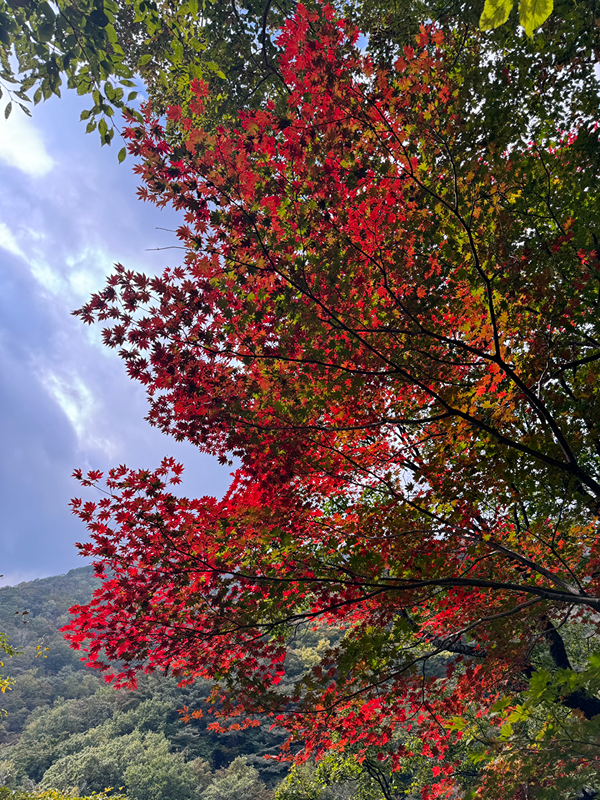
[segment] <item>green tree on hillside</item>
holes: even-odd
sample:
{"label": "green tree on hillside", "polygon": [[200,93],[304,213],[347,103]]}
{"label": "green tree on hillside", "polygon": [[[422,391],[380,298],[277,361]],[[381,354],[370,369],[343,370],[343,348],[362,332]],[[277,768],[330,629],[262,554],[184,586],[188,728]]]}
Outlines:
{"label": "green tree on hillside", "polygon": [[[19,651],[9,644],[8,638],[5,633],[0,632],[0,651],[10,658],[19,655]],[[7,690],[10,690],[14,684],[14,679],[0,675],[0,693],[5,694]],[[0,714],[6,714],[5,709],[0,710]],[[0,661],[0,667],[4,667],[4,662]]]}

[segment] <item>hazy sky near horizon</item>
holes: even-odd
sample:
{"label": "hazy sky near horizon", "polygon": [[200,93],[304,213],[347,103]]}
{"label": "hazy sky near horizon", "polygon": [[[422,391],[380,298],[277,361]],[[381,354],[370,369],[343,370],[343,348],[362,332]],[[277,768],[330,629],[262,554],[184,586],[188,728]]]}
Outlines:
{"label": "hazy sky near horizon", "polygon": [[68,92],[33,109],[32,120],[16,108],[7,122],[0,117],[0,562],[0,586],[60,573],[86,563],[77,553],[73,542],[86,538],[85,528],[70,514],[69,498],[82,492],[70,475],[75,467],[104,469],[123,462],[132,467],[155,467],[164,455],[173,455],[186,465],[182,493],[222,495],[229,481],[229,470],[186,444],[175,443],[145,422],[146,402],[142,389],[127,378],[121,359],[101,345],[99,328],[85,326],[70,314],[99,288],[117,260],[129,268],[155,272],[178,263],[180,250],[150,250],[175,244],[174,235],[158,228],[176,228],[179,219],[173,211],[162,211],[136,198],[137,177],[132,174],[133,158],[117,164],[118,141],[101,149],[97,134],[86,134],[78,115],[88,100]]}

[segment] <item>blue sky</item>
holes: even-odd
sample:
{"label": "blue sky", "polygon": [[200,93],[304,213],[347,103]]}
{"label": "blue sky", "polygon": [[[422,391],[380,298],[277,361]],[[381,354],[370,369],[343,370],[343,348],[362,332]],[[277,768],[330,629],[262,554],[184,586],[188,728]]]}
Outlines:
{"label": "blue sky", "polygon": [[101,148],[97,134],[86,135],[78,116],[87,101],[70,92],[33,109],[32,120],[17,109],[7,121],[0,118],[0,558],[1,585],[60,573],[84,563],[73,544],[85,538],[85,529],[70,513],[69,498],[81,492],[70,476],[74,467],[104,469],[123,462],[133,467],[155,467],[164,455],[173,455],[186,465],[183,489],[188,495],[223,494],[230,472],[190,446],[172,441],[145,423],[146,403],[142,389],[128,379],[119,358],[100,344],[100,329],[85,326],[69,313],[84,302],[92,291],[101,287],[114,262],[119,261],[129,268],[155,272],[177,263],[179,250],[150,250],[175,244],[173,235],[157,228],[175,228],[179,222],[174,212],[159,210],[136,199],[137,178],[131,173],[132,158],[119,165],[116,156],[121,144],[115,139],[112,146]]}

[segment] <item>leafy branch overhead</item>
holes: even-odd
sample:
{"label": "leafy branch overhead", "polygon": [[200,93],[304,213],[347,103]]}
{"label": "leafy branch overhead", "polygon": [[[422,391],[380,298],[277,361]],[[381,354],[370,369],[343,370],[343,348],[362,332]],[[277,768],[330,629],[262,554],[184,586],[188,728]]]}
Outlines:
{"label": "leafy branch overhead", "polygon": [[[203,73],[199,63],[204,46],[201,40],[203,23],[197,0],[179,4],[172,10],[159,6],[151,0],[127,0],[119,4],[113,0],[78,0],[74,3],[63,0],[57,4],[27,0],[0,0],[0,32],[1,90],[9,99],[4,116],[9,117],[15,102],[30,116],[29,102],[36,104],[54,95],[59,96],[64,84],[82,95],[91,95],[94,104],[80,115],[82,120],[88,120],[86,132],[98,130],[102,144],[110,144],[115,134],[115,112],[134,114],[141,78],[147,85],[145,90],[174,83],[184,73],[190,78]],[[224,77],[215,63],[204,63],[204,69]],[[118,154],[121,161],[125,156],[125,148]]]}
{"label": "leafy branch overhead", "polygon": [[93,0],[72,4],[62,3],[58,5],[30,0],[8,3],[3,1],[0,5],[0,51],[2,90],[11,99],[5,109],[5,117],[10,114],[13,102],[17,103],[25,113],[30,114],[28,103],[36,104],[54,95],[60,96],[63,80],[80,94],[91,94],[95,104],[83,116],[90,119],[88,131],[98,127],[103,145],[110,142],[114,135],[113,117],[115,110],[125,109],[136,98],[135,86],[132,69],[125,63],[125,54],[117,39],[114,17],[119,7],[111,0],[99,4]]}
{"label": "leafy branch overhead", "polygon": [[[273,63],[274,45],[267,33],[286,10],[288,2],[259,15],[245,13],[242,2],[240,15],[235,4],[213,4],[208,18],[203,4],[195,0],[178,3],[149,0],[61,0],[56,4],[34,0],[0,0],[0,96],[6,95],[5,117],[9,116],[16,103],[29,115],[29,105],[59,94],[65,85],[83,95],[91,95],[94,104],[82,113],[81,118],[87,121],[87,132],[98,130],[102,144],[110,144],[115,134],[117,116],[124,112],[136,116],[136,101],[141,87],[159,113],[170,103],[189,96],[189,82],[195,78],[204,77],[216,85],[214,118],[222,118],[231,108],[232,100],[240,91],[258,100],[277,78]],[[262,40],[259,53],[254,45],[257,37]],[[119,154],[120,161],[126,156],[124,147]],[[228,69],[228,86],[222,66]]]}

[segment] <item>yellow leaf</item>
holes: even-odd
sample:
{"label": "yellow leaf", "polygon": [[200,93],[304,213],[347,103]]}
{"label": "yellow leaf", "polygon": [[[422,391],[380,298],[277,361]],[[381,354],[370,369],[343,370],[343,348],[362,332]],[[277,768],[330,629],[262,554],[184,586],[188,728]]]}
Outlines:
{"label": "yellow leaf", "polygon": [[508,18],[513,6],[513,0],[486,0],[483,12],[480,18],[479,26],[481,30],[490,30],[504,24]]}
{"label": "yellow leaf", "polygon": [[528,37],[532,38],[534,30],[540,26],[549,16],[553,9],[553,0],[520,0],[519,7],[519,20]]}

